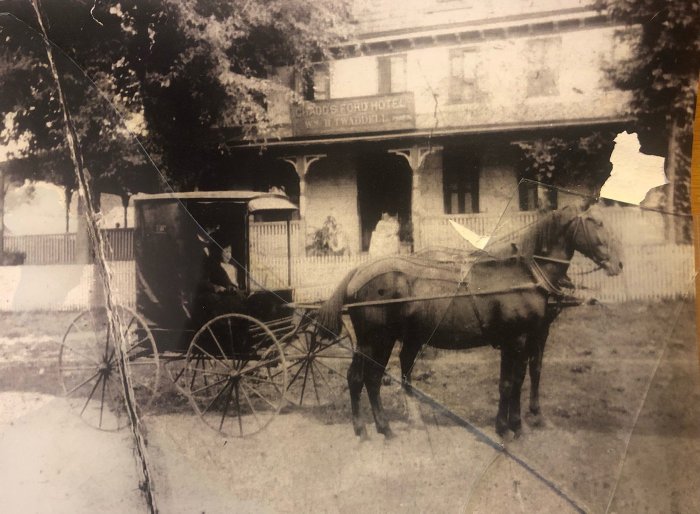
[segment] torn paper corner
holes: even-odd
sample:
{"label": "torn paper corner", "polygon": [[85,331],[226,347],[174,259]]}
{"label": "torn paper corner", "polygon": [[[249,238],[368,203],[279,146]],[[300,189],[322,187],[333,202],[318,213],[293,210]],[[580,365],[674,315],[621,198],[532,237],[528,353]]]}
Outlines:
{"label": "torn paper corner", "polygon": [[640,145],[636,133],[623,132],[618,134],[615,140],[615,147],[610,159],[612,166],[611,176],[604,184],[600,193],[602,197],[626,203],[639,205],[645,198],[651,189],[668,183],[664,170],[664,159],[661,157],[645,155],[640,152]]}

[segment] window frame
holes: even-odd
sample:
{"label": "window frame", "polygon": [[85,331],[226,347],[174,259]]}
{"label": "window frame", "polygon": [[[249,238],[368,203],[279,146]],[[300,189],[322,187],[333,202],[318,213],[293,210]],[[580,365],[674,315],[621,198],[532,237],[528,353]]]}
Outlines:
{"label": "window frame", "polygon": [[[380,56],[377,57],[377,88],[378,94],[385,94],[402,93],[407,91],[407,54],[396,54]],[[396,74],[394,64],[398,62],[401,62],[401,70],[400,85],[395,87]]]}
{"label": "window frame", "polygon": [[[550,98],[560,95],[559,59],[561,52],[562,40],[561,36],[535,37],[526,41],[525,54],[529,56],[527,60],[526,81],[526,98]],[[546,43],[553,43],[548,47]]]}
{"label": "window frame", "polygon": [[[478,58],[478,49],[475,47],[462,47],[449,49],[448,60],[449,77],[448,94],[448,102],[452,104],[469,103],[475,102],[478,98],[478,79],[477,72],[479,67],[478,60],[474,65],[468,76],[465,67],[465,55],[472,55]],[[459,62],[459,71],[456,72],[455,62]],[[468,87],[471,92],[468,94],[464,94]]]}
{"label": "window frame", "polygon": [[[475,214],[479,213],[479,187],[481,167],[481,158],[473,152],[454,149],[444,151],[443,156],[442,176],[443,184],[443,211],[445,215]],[[457,205],[453,205],[453,198],[456,193]],[[471,200],[468,206],[467,197]]]}

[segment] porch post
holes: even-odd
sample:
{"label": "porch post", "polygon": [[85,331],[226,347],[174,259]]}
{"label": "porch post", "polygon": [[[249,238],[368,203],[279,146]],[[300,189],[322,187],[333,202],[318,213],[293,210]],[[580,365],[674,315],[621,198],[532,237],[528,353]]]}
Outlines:
{"label": "porch post", "polygon": [[420,228],[421,224],[421,220],[424,215],[420,191],[420,170],[427,156],[432,152],[442,150],[442,146],[424,146],[414,145],[408,148],[390,149],[388,152],[405,158],[409,165],[412,171],[411,215],[412,228],[413,232],[413,242],[414,250],[422,247],[421,233]]}
{"label": "porch post", "polygon": [[326,154],[313,154],[311,155],[303,155],[282,157],[281,159],[291,164],[299,177],[299,189],[300,193],[299,200],[299,211],[301,220],[305,218],[306,208],[306,199],[305,192],[306,182],[305,178],[311,164],[320,159],[326,157]]}

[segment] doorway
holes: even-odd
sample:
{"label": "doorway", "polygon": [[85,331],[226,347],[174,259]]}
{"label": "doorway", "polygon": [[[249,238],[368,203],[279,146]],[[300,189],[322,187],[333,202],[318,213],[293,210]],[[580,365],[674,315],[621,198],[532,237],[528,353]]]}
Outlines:
{"label": "doorway", "polygon": [[399,226],[399,236],[402,243],[412,243],[411,208],[412,178],[411,169],[403,157],[383,152],[374,152],[363,155],[358,161],[357,176],[358,200],[358,206],[360,217],[361,239],[362,251],[368,251],[372,233],[384,213],[398,218]]}

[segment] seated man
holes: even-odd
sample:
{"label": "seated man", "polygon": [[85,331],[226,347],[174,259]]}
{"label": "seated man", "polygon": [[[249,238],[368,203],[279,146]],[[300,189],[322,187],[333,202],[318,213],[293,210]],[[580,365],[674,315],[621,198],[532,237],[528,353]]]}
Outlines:
{"label": "seated man", "polygon": [[192,319],[196,327],[201,326],[209,320],[217,316],[228,313],[243,313],[245,309],[245,296],[238,286],[237,271],[235,266],[231,264],[231,255],[230,244],[223,249],[214,237],[204,249],[204,254],[201,260],[201,268],[200,279],[194,295]]}

